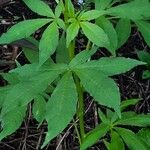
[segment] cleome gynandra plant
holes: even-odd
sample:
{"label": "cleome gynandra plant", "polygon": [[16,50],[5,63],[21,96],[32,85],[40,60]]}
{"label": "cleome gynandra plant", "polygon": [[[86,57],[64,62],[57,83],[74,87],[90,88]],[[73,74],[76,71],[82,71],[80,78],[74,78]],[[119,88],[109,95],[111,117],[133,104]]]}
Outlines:
{"label": "cleome gynandra plant", "polygon": [[[150,126],[150,117],[147,115],[137,115],[132,112],[121,112],[123,108],[121,102],[119,89],[115,82],[111,77],[118,74],[124,73],[139,65],[143,65],[146,63],[132,59],[121,57],[117,57],[116,50],[122,46],[127,40],[130,35],[132,25],[138,27],[146,42],[149,42],[150,32],[149,33],[150,24],[148,21],[150,17],[150,4],[149,0],[132,0],[121,3],[117,0],[94,0],[83,3],[81,9],[75,8],[71,0],[56,0],[57,5],[54,11],[43,1],[39,0],[22,0],[31,10],[42,17],[38,19],[25,20],[13,26],[5,33],[0,38],[0,44],[18,43],[21,39],[29,41],[30,45],[22,44],[23,51],[30,63],[23,66],[19,65],[17,68],[2,74],[3,78],[8,81],[8,85],[0,88],[0,103],[1,111],[0,115],[1,127],[0,140],[15,132],[20,126],[25,116],[28,105],[31,101],[32,106],[33,116],[40,124],[45,120],[48,125],[48,129],[45,140],[41,148],[43,148],[55,137],[63,131],[72,120],[79,119],[79,130],[77,125],[76,129],[81,149],[85,149],[93,144],[110,130],[112,136],[112,140],[110,144],[105,140],[108,149],[112,149],[113,142],[118,142],[123,146],[119,149],[124,149],[122,140],[133,150],[147,150],[146,146],[141,142],[132,131],[117,126],[120,125],[136,125],[142,127]],[[88,133],[85,132],[84,121],[84,92],[88,92],[94,99],[97,103],[110,109],[105,110],[108,112],[107,118],[99,109],[100,116],[102,123],[97,127]],[[92,60],[91,57],[100,48],[104,48],[109,51],[112,55],[111,57],[103,57],[97,60]],[[43,26],[46,28],[40,40],[36,41],[32,36],[34,32]],[[83,35],[85,40],[83,44],[86,45],[84,50],[77,50],[77,41],[78,35]],[[93,9],[86,7],[88,3],[92,3]]]}
{"label": "cleome gynandra plant", "polygon": [[[118,117],[117,113],[112,111],[109,109],[106,110],[106,114],[104,114],[100,109],[99,112],[99,118],[100,118],[102,122],[92,131],[88,133],[83,142],[81,146],[81,149],[85,149],[90,145],[91,145],[100,138],[104,137],[104,135],[109,134],[110,134],[111,139],[110,142],[107,142],[107,139],[103,138],[103,140],[108,150],[125,150],[125,143],[129,148],[130,149],[136,149],[134,150],[147,149],[147,150],[150,148],[150,144],[148,141],[150,137],[149,129],[145,128],[139,131],[137,135],[133,132],[126,128],[129,128],[129,126],[146,127],[149,125],[148,120],[149,120],[149,116],[148,115],[138,114],[132,111],[124,111],[130,106],[135,105],[138,101],[138,99],[129,99],[131,100],[126,100],[122,102],[120,106],[121,110],[121,118]],[[143,138],[144,139],[143,141],[139,138]],[[147,139],[147,142],[144,141]],[[147,133],[144,132],[148,131],[147,132]]]}

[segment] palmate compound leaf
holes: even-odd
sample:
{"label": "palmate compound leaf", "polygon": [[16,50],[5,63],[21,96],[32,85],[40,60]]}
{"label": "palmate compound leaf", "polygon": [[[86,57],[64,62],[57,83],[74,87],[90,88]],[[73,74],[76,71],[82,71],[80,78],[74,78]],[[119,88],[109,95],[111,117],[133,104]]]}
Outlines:
{"label": "palmate compound leaf", "polygon": [[145,63],[139,61],[127,58],[119,57],[121,58],[102,58],[98,60],[94,61],[90,61],[76,66],[70,66],[71,69],[76,72],[80,79],[82,84],[87,91],[94,97],[96,101],[103,105],[113,108],[117,113],[119,116],[120,114],[120,97],[119,90],[114,81],[110,78],[107,77],[110,76],[118,74],[123,73],[138,65],[141,65]]}
{"label": "palmate compound leaf", "polygon": [[108,132],[110,128],[108,124],[105,124],[103,123],[99,125],[94,129],[88,133],[84,139],[84,140],[80,147],[80,150],[86,150],[86,149],[94,144],[100,139],[104,136],[105,136],[107,132]]}
{"label": "palmate compound leaf", "polygon": [[130,130],[122,128],[116,127],[115,128],[115,129],[120,136],[121,136],[123,140],[129,148],[129,149],[134,150],[147,150],[147,149],[143,143],[137,135]]}
{"label": "palmate compound leaf", "polygon": [[27,20],[20,22],[17,24],[13,26],[5,33],[0,37],[0,44],[7,44],[21,39],[26,38],[27,38],[38,29],[40,28],[51,21],[50,19],[34,19],[30,20]]}
{"label": "palmate compound leaf", "polygon": [[95,70],[85,69],[76,69],[75,72],[79,77],[81,81],[81,83],[87,92],[89,92],[92,97],[100,104],[105,106],[113,108],[115,110],[119,117],[121,116],[120,107],[120,96],[119,89],[113,80],[113,79],[110,78],[106,76],[101,72]]}
{"label": "palmate compound leaf", "polygon": [[52,94],[47,104],[46,115],[46,119],[48,123],[48,130],[45,141],[42,147],[43,147],[51,140],[65,129],[69,123],[73,118],[74,114],[75,116],[77,101],[77,93],[75,84],[71,72],[67,72],[62,78],[59,82],[56,88]]}
{"label": "palmate compound leaf", "polygon": [[[18,73],[18,79],[21,81],[16,84],[12,85],[11,86],[7,92],[7,94],[4,100],[3,106],[2,109],[1,114],[4,115],[13,109],[14,109],[19,106],[24,106],[26,105],[33,99],[38,95],[42,93],[45,89],[46,91],[47,86],[57,78],[59,74],[63,73],[67,68],[67,66],[66,65],[62,65],[60,68],[60,65],[53,65],[53,67],[45,67],[41,68],[41,70],[37,68],[38,64],[34,65],[30,64],[32,65],[26,65],[20,68],[13,70],[13,72]],[[34,66],[36,67],[33,67]]]}
{"label": "palmate compound leaf", "polygon": [[40,50],[39,57],[39,62],[41,66],[50,56],[51,55],[54,53],[57,47],[59,38],[59,32],[58,27],[56,22],[55,21],[51,23],[47,28],[43,34],[41,40],[40,39],[39,50]]}
{"label": "palmate compound leaf", "polygon": [[109,9],[107,9],[108,14],[114,16],[116,16],[122,18],[134,20],[138,20],[145,19],[150,17],[149,8],[150,10],[150,2],[146,0],[136,0],[123,4],[113,7],[112,7]]}
{"label": "palmate compound leaf", "polygon": [[110,43],[109,39],[107,35],[102,28],[101,28],[95,24],[89,22],[83,21],[85,22],[80,22],[80,26],[81,26],[83,32],[88,39],[96,45],[100,47],[105,47],[107,48],[110,44]]}
{"label": "palmate compound leaf", "polygon": [[23,0],[24,3],[34,12],[42,16],[45,16],[54,18],[55,16],[53,12],[49,6],[44,2],[41,0]]}
{"label": "palmate compound leaf", "polygon": [[0,115],[1,128],[2,130],[0,133],[0,141],[4,138],[16,131],[21,125],[26,114],[26,109],[28,109],[24,106],[20,107],[21,106],[17,107],[6,114],[2,116]]}
{"label": "palmate compound leaf", "polygon": [[119,74],[124,73],[139,65],[145,65],[145,63],[143,62],[128,58],[122,57],[103,57],[98,60],[93,60],[77,66],[72,68],[75,69],[87,69],[92,71],[93,70],[98,71],[103,73],[107,76],[111,76]]}

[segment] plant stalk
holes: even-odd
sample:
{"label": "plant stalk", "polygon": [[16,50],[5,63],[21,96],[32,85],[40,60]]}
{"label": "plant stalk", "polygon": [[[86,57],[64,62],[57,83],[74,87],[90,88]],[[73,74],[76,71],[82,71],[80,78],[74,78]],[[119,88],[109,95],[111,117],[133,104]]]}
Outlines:
{"label": "plant stalk", "polygon": [[80,84],[79,78],[75,75],[75,80],[77,88],[78,94],[78,107],[77,116],[79,119],[79,124],[80,132],[81,140],[81,144],[83,141],[85,136],[84,121],[84,102],[83,89],[81,85]]}
{"label": "plant stalk", "polygon": [[[83,89],[81,85],[80,86],[80,81],[77,75],[75,73],[73,74],[75,82],[77,88],[78,96],[78,104],[77,117],[79,120],[80,136],[80,138],[78,132],[78,130],[77,132],[78,138],[79,136],[79,143],[81,144],[85,136],[84,121],[84,104]],[[75,38],[70,44],[68,48],[69,58],[70,56],[70,62],[75,56]],[[66,25],[69,25],[67,24],[68,18],[68,11],[67,4],[68,0],[65,0],[65,9],[64,16]],[[76,126],[76,131],[77,129],[77,128]]]}
{"label": "plant stalk", "polygon": [[[74,74],[75,83],[77,88],[78,96],[78,104],[77,117],[79,120],[80,136],[80,144],[81,144],[85,136],[84,121],[84,102],[83,89],[81,85],[80,86],[80,81],[76,74]],[[69,50],[70,61],[74,58],[75,54],[74,55],[75,51],[75,40],[73,40],[69,46],[68,52]]]}

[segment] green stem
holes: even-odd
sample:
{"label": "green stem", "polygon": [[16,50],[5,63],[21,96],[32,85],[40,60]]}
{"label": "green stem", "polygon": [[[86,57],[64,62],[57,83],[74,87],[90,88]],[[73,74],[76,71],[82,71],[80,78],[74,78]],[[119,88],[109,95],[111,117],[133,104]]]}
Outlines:
{"label": "green stem", "polygon": [[[80,84],[79,78],[78,78],[76,74],[74,74],[75,83],[77,88],[78,96],[78,104],[79,104],[77,112],[77,117],[79,118],[79,122],[80,134],[81,139],[79,139],[80,145],[83,140],[85,136],[84,121],[84,103],[83,90]],[[69,51],[70,61],[74,58],[75,54],[74,55],[75,51],[75,40],[73,40],[69,46],[68,51]]]}
{"label": "green stem", "polygon": [[84,102],[83,89],[80,84],[79,78],[75,75],[75,80],[77,88],[78,94],[78,107],[77,116],[79,119],[80,134],[81,138],[81,141],[82,143],[85,136],[84,121]]}
{"label": "green stem", "polygon": [[[77,88],[78,96],[78,105],[77,116],[79,119],[79,124],[80,132],[80,136],[77,129],[77,126],[75,126],[76,132],[77,130],[77,135],[79,138],[79,143],[81,144],[85,136],[84,121],[84,103],[83,90],[80,84],[79,78],[78,78],[76,74],[74,74],[75,83]],[[69,55],[70,59],[70,62],[75,56],[75,38],[70,44],[68,50]],[[68,18],[68,14],[66,13],[68,13],[67,9],[68,5],[67,7],[68,0],[65,0],[65,9],[64,14],[65,22],[67,25]]]}
{"label": "green stem", "polygon": [[70,61],[74,58],[75,54],[74,55],[75,51],[75,40],[73,40],[69,46],[68,50],[69,52]]}
{"label": "green stem", "polygon": [[[79,78],[78,78],[76,74],[74,74],[75,83],[77,88],[78,96],[78,106],[79,104],[77,112],[77,117],[79,118],[79,122],[80,134],[81,139],[79,139],[80,145],[83,140],[85,136],[84,121],[84,103],[83,90],[80,84]],[[69,51],[70,60],[72,60],[74,58],[75,54],[74,55],[75,49],[75,40],[73,40],[69,46],[68,52]]]}

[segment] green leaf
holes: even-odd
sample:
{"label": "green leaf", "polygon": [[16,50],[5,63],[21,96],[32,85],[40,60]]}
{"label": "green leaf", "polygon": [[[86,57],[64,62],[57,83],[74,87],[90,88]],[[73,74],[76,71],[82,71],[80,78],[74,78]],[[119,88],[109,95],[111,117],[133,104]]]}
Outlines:
{"label": "green leaf", "polygon": [[111,142],[109,146],[109,150],[125,150],[124,144],[121,138],[118,134],[119,133],[117,133],[114,131],[112,131],[111,134]]}
{"label": "green leaf", "polygon": [[63,33],[59,41],[56,51],[56,62],[59,63],[64,63],[68,64],[70,61],[68,50],[66,46],[66,41],[65,34]]}
{"label": "green leaf", "polygon": [[145,127],[150,126],[150,115],[146,115],[142,114],[137,115],[137,114],[129,116],[128,113],[129,112],[123,112],[122,114],[122,118],[115,123],[115,125],[125,125],[134,126]]}
{"label": "green leaf", "polygon": [[48,5],[44,2],[40,0],[23,0],[26,5],[34,12],[42,16],[45,16],[55,18],[55,15],[54,14]]}
{"label": "green leaf", "polygon": [[[29,37],[25,39],[28,41],[36,47],[37,50],[39,46],[39,41],[37,40],[33,37]],[[30,46],[30,48],[31,48],[31,47]],[[32,49],[33,49],[33,48],[32,47]]]}
{"label": "green leaf", "polygon": [[36,63],[32,64],[27,64],[21,67],[11,70],[9,73],[17,73],[19,76],[21,81],[28,81],[28,79],[32,78],[30,77],[36,78],[36,76],[37,74],[42,75],[40,74],[47,73],[52,71],[56,72],[54,71],[59,71],[60,69],[60,73],[62,70],[62,72],[68,70],[68,65],[66,64],[58,64],[60,63],[56,64],[53,63],[49,64],[44,64],[43,66],[39,67],[40,66]]}
{"label": "green leaf", "polygon": [[62,19],[58,18],[56,21],[59,27],[65,31],[66,31],[66,27],[65,23]]}
{"label": "green leaf", "polygon": [[88,21],[93,20],[105,14],[107,12],[102,10],[101,11],[97,10],[90,10],[88,11],[87,11],[83,13],[80,15],[79,15],[78,19],[82,21]]}
{"label": "green leaf", "polygon": [[39,122],[41,122],[45,119],[44,118],[46,111],[46,102],[44,98],[42,97],[44,96],[39,95],[35,97],[33,105],[33,110],[32,110],[34,118]]}
{"label": "green leaf", "polygon": [[117,114],[117,113],[110,109],[108,109],[106,110],[107,118],[111,121],[111,125],[114,124],[115,121],[120,119],[122,117],[119,118]]}
{"label": "green leaf", "polygon": [[4,101],[3,107],[1,113],[3,115],[19,106],[21,107],[22,106],[26,105],[33,99],[38,95],[45,91],[49,84],[50,84],[57,78],[59,74],[63,73],[66,69],[66,65],[64,65],[60,67],[60,65],[52,65],[52,67],[48,68],[37,69],[37,65],[27,65],[24,67],[16,68],[14,72],[18,73],[18,78],[20,81],[20,82],[11,86],[8,91],[6,97]]}
{"label": "green leaf", "polygon": [[150,71],[149,70],[145,70],[147,71],[144,71],[142,77],[144,78],[142,79],[146,79],[150,78]]}
{"label": "green leaf", "polygon": [[150,23],[147,21],[135,21],[135,22],[138,27],[138,29],[141,33],[144,38],[144,39],[150,48],[150,29],[149,31],[150,27]]}
{"label": "green leaf", "polygon": [[31,63],[35,63],[39,62],[39,54],[37,50],[33,50],[29,48],[24,48],[26,47],[22,48],[23,51],[26,57],[29,61]]}
{"label": "green leaf", "polygon": [[144,143],[147,147],[147,149],[150,149],[150,129],[148,128],[144,128],[140,130],[137,134],[137,135]]}
{"label": "green leaf", "polygon": [[17,24],[13,26],[5,33],[0,37],[0,44],[6,44],[10,43],[14,41],[16,41],[20,39],[27,38],[38,29],[43,26],[49,22],[51,21],[48,19],[34,19],[32,20],[27,20],[20,22]]}
{"label": "green leaf", "polygon": [[96,9],[101,10],[102,8],[102,10],[107,8],[111,2],[113,0],[95,0],[95,5]]}
{"label": "green leaf", "polygon": [[118,43],[117,47],[120,48],[128,39],[130,35],[131,31],[131,23],[129,19],[121,19],[117,22],[116,29],[116,30],[118,38]]}
{"label": "green leaf", "polygon": [[110,43],[107,35],[102,28],[101,28],[95,24],[88,22],[80,22],[81,27],[83,31],[83,32],[88,39],[96,45],[100,47],[108,47]]}
{"label": "green leaf", "polygon": [[106,135],[106,134],[109,130],[109,126],[105,124],[101,124],[99,125],[94,129],[87,134],[82,143],[80,147],[80,150],[86,150],[86,149],[94,144],[100,139],[104,136]]}
{"label": "green leaf", "polygon": [[1,109],[5,98],[10,87],[11,89],[11,86],[6,86],[4,87],[0,87],[0,109]]}
{"label": "green leaf", "polygon": [[133,117],[137,116],[137,113],[133,111],[125,111],[127,112],[122,112],[123,116],[123,117],[118,120],[121,120],[123,118],[125,119],[127,117]]}
{"label": "green leaf", "polygon": [[51,140],[65,129],[69,123],[73,118],[74,114],[75,116],[77,101],[77,93],[75,84],[71,73],[69,72],[65,74],[59,82],[57,86],[47,104],[46,119],[48,123],[48,133],[47,133],[45,141],[42,147],[43,147]]}
{"label": "green leaf", "polygon": [[[39,62],[39,47],[38,49],[39,45],[39,41],[38,41],[35,39],[31,37],[28,38],[24,40],[26,41],[22,41],[25,42],[22,46],[21,44],[22,49],[24,53],[24,54],[30,63],[35,63]],[[26,42],[29,42],[29,46],[26,46]]]}
{"label": "green leaf", "polygon": [[105,145],[107,149],[108,150],[110,150],[109,146],[110,148],[110,143],[108,142],[104,139],[105,140],[103,140]]}
{"label": "green leaf", "polygon": [[19,82],[18,75],[17,73],[5,73],[1,74],[4,79],[10,84],[13,85],[13,84],[17,84]]}
{"label": "green leaf", "polygon": [[70,65],[69,63],[70,68],[74,68],[74,67],[84,63],[90,59],[93,54],[97,51],[98,47],[97,46],[93,46],[90,50],[84,50],[79,53],[71,60]]}
{"label": "green leaf", "polygon": [[118,5],[114,7],[112,7],[109,9],[107,9],[109,15],[116,16],[122,18],[134,20],[138,20],[145,19],[149,17],[150,17],[149,8],[150,10],[150,3],[147,1],[135,0],[124,4]]}
{"label": "green leaf", "polygon": [[135,134],[130,130],[122,128],[117,128],[119,127],[116,128],[115,126],[115,128],[118,133],[122,138],[129,148],[129,149],[136,150],[147,150],[143,143],[141,141],[136,134]]}
{"label": "green leaf", "polygon": [[68,48],[72,40],[74,40],[74,39],[77,35],[79,31],[79,27],[80,29],[78,21],[76,21],[74,22],[70,25],[69,26],[67,29],[67,32],[66,43],[67,46]]}
{"label": "green leaf", "polygon": [[120,57],[103,57],[98,60],[93,60],[77,66],[73,68],[76,69],[85,69],[98,71],[102,73],[103,73],[108,76],[112,76],[118,74],[124,73],[139,65],[143,65],[146,63],[143,63],[143,62],[128,58]]}
{"label": "green leaf", "polygon": [[62,0],[60,0],[58,4],[55,9],[55,14],[57,18],[59,18],[61,14],[64,10],[64,8],[65,10],[64,5]]}
{"label": "green leaf", "polygon": [[66,3],[68,13],[69,17],[74,17],[75,13],[74,5],[73,5],[71,0],[67,0]]}
{"label": "green leaf", "polygon": [[138,54],[138,57],[141,61],[146,62],[149,67],[150,65],[150,53],[149,53],[145,51],[140,51],[136,54]]}
{"label": "green leaf", "polygon": [[34,64],[27,64],[23,66],[10,70],[9,72],[10,76],[12,74],[16,74],[19,81],[24,80],[26,81],[27,80],[38,73],[38,74],[41,73],[43,72],[41,71],[45,72],[45,68],[44,67],[46,66],[39,68],[39,67],[37,63],[32,63]]}
{"label": "green leaf", "polygon": [[[38,49],[34,49],[23,47],[22,49],[26,57],[31,64],[35,63],[39,63],[39,50]],[[48,65],[50,64],[53,64],[54,62],[51,58],[44,63]]]}
{"label": "green leaf", "polygon": [[4,138],[16,131],[21,125],[26,114],[26,107],[16,107],[16,108],[12,110],[3,116],[0,116],[0,118],[2,130],[0,133],[0,141]]}
{"label": "green leaf", "polygon": [[108,119],[107,117],[99,108],[98,113],[99,117],[103,123],[108,124],[112,125],[111,124],[109,117]]}
{"label": "green leaf", "polygon": [[108,46],[108,50],[109,50],[111,54],[115,55],[116,53],[118,42],[116,30],[114,29],[113,25],[109,20],[104,17],[101,17],[96,20],[96,24],[98,25],[104,30],[108,37],[110,41],[110,45]]}
{"label": "green leaf", "polygon": [[54,53],[57,47],[59,38],[59,33],[58,28],[56,22],[54,22],[50,24],[47,28],[43,34],[41,39],[40,42],[39,48],[40,52],[39,57],[39,62],[41,66],[50,56],[51,55]]}
{"label": "green leaf", "polygon": [[29,48],[34,50],[38,50],[39,42],[32,37],[30,35],[30,37],[23,39],[21,39],[11,43],[13,45],[17,45],[18,47],[22,47]]}
{"label": "green leaf", "polygon": [[139,101],[139,99],[128,99],[130,100],[125,100],[121,102],[121,106],[120,106],[122,111],[128,107],[132,105],[134,105],[138,103]]}
{"label": "green leaf", "polygon": [[81,83],[87,92],[89,92],[92,97],[100,104],[105,106],[113,108],[117,113],[120,117],[120,96],[119,89],[115,83],[112,79],[105,76],[101,73],[100,72],[95,70],[91,70],[87,68],[87,69],[74,70],[77,74],[79,77],[81,81]]}

